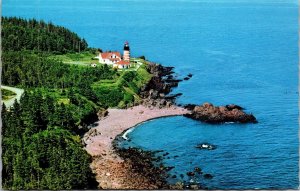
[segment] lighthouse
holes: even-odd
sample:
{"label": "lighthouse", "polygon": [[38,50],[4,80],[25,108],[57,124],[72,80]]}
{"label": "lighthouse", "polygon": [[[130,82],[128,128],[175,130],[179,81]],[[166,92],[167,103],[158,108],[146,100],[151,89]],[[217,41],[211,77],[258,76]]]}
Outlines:
{"label": "lighthouse", "polygon": [[124,45],[123,60],[127,62],[130,62],[130,52],[129,43],[126,41]]}

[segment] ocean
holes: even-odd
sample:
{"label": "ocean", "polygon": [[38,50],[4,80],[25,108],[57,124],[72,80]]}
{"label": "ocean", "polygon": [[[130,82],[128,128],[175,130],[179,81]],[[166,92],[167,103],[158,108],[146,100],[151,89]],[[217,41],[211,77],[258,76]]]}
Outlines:
{"label": "ocean", "polygon": [[[129,41],[132,56],[144,56],[149,60],[168,66],[174,66],[177,78],[183,78],[190,73],[194,74],[190,80],[181,82],[172,92],[184,94],[176,100],[178,104],[201,104],[205,102],[221,105],[234,103],[244,107],[246,112],[253,113],[258,120],[258,124],[233,124],[211,125],[185,118],[181,116],[156,119],[137,126],[127,135],[131,142],[124,142],[124,146],[133,146],[148,150],[163,150],[170,153],[164,160],[164,164],[176,167],[170,171],[179,180],[180,174],[184,174],[184,180],[197,182],[209,188],[228,189],[280,189],[297,188],[299,184],[298,177],[299,169],[298,132],[298,4],[296,0],[164,0],[100,0],[7,0],[2,2],[2,15],[41,19],[65,26],[85,38],[91,47],[122,51],[124,41]],[[208,180],[201,177],[191,178],[185,174],[192,170],[198,166],[206,173],[212,174],[213,178]],[[194,147],[203,141],[217,146],[216,150],[200,150]]]}

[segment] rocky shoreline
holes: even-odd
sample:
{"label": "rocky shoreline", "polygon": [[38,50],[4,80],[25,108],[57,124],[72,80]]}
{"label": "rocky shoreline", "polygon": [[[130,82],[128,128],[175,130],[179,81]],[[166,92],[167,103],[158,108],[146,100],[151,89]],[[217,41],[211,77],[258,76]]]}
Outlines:
{"label": "rocky shoreline", "polygon": [[[88,153],[94,158],[91,167],[96,174],[96,178],[101,188],[108,189],[201,189],[201,185],[184,181],[173,184],[169,184],[167,180],[171,176],[167,173],[173,167],[165,167],[162,162],[162,158],[155,155],[155,152],[146,151],[136,148],[119,148],[115,146],[124,131],[142,122],[156,118],[169,116],[180,115],[205,122],[209,123],[236,122],[257,122],[254,116],[243,113],[242,108],[235,105],[223,107],[216,107],[211,104],[204,104],[200,106],[189,104],[184,107],[177,106],[175,102],[177,97],[183,94],[170,94],[173,88],[178,86],[178,83],[182,81],[174,77],[173,67],[164,67],[159,64],[152,63],[148,63],[148,72],[153,75],[148,84],[141,88],[139,94],[142,99],[141,103],[137,106],[125,109],[113,109],[103,110],[98,112],[99,120],[98,125],[87,132],[82,139]],[[195,171],[187,172],[186,175],[190,177],[201,176],[206,179],[214,177],[209,174],[203,174],[199,167],[195,167]],[[193,74],[189,74],[183,80],[189,80]]]}
{"label": "rocky shoreline", "polygon": [[[168,167],[164,167],[162,163],[160,163],[160,168],[154,165],[162,161],[154,156],[155,152],[151,153],[150,151],[143,151],[137,148],[119,148],[114,145],[114,149],[118,155],[122,157],[125,160],[129,160],[133,165],[133,170],[146,177],[156,186],[161,189],[202,189],[201,185],[193,183],[181,182],[171,185],[166,180],[170,176],[167,171]],[[139,95],[143,98],[142,104],[147,107],[163,108],[172,106],[177,104],[175,102],[177,97],[182,95],[181,93],[170,95],[171,89],[178,86],[178,83],[182,81],[174,78],[173,67],[165,67],[159,64],[149,63],[148,66],[148,70],[153,76],[149,83],[142,88]],[[256,118],[251,114],[247,114],[244,112],[242,107],[233,104],[219,107],[213,105],[209,103],[205,103],[199,106],[193,104],[189,104],[183,107],[191,112],[184,114],[184,116],[195,120],[198,120],[208,123],[223,123],[227,122],[250,123],[257,123]],[[195,171],[187,172],[187,176],[193,177],[197,174],[202,174],[205,179],[210,179],[214,177],[210,174],[204,174],[199,167],[195,167]],[[183,80],[188,80],[194,75],[189,74]]]}
{"label": "rocky shoreline", "polygon": [[[148,72],[152,74],[153,76],[149,83],[142,87],[140,91],[140,95],[143,99],[142,104],[148,107],[159,107],[157,108],[169,107],[176,104],[175,102],[177,97],[182,95],[182,93],[170,94],[173,88],[178,86],[179,82],[183,81],[183,80],[174,78],[174,67],[165,67],[159,64],[149,63],[147,67],[148,67]],[[206,103],[198,106],[193,104],[189,104],[183,107],[189,110],[192,112],[184,115],[184,116],[192,119],[197,120],[208,123],[224,123],[228,122],[247,123],[257,123],[257,121],[253,114],[248,114],[244,112],[242,107],[234,104],[223,106],[215,106],[210,103]],[[194,75],[189,74],[183,79],[188,80]]]}
{"label": "rocky shoreline", "polygon": [[[137,177],[143,177],[147,179],[149,184],[154,188],[159,189],[170,189],[174,190],[191,189],[208,189],[202,186],[201,183],[194,181],[189,181],[183,180],[183,177],[187,177],[190,179],[213,179],[213,175],[203,172],[201,168],[196,166],[193,170],[185,173],[181,173],[178,177],[169,173],[175,166],[167,166],[163,163],[163,159],[167,158],[170,159],[169,153],[162,150],[152,151],[147,151],[137,148],[128,147],[130,148],[123,148],[119,143],[123,141],[123,139],[120,133],[113,142],[113,146],[115,153],[123,159],[127,163],[131,164],[131,170],[135,173]],[[176,183],[169,183],[169,180],[177,180]],[[179,156],[174,156],[172,157],[176,158]]]}
{"label": "rocky shoreline", "polygon": [[[182,115],[190,112],[185,109],[174,106],[174,105],[168,108],[158,108],[154,107],[150,108],[143,105],[139,105],[131,108],[123,109],[108,109],[108,114],[100,120],[98,121],[97,125],[87,132],[82,139],[84,145],[87,152],[92,156],[93,160],[91,166],[92,170],[96,175],[96,179],[99,183],[99,187],[106,189],[160,189],[161,184],[156,185],[154,181],[150,181],[145,175],[133,170],[133,167],[137,161],[126,159],[126,156],[121,157],[115,149],[114,150],[113,143],[114,139],[130,128],[145,121],[161,117]],[[150,170],[149,170],[149,172],[155,172]],[[140,164],[142,163],[139,159]]]}
{"label": "rocky shoreline", "polygon": [[114,145],[114,150],[126,163],[130,163],[131,165],[131,170],[135,173],[139,174],[141,176],[145,177],[147,180],[151,185],[155,185],[155,188],[160,189],[168,189],[169,187],[168,182],[167,184],[168,170],[171,168],[165,167],[162,163],[162,158],[158,156],[155,156],[156,152],[152,151],[145,151],[138,148],[121,148]]}
{"label": "rocky shoreline", "polygon": [[149,82],[148,84],[141,88],[140,93],[139,93],[142,99],[143,99],[142,104],[149,107],[159,107],[157,108],[169,107],[175,104],[175,98],[183,94],[168,95],[172,91],[172,88],[179,86],[178,85],[182,80],[177,79],[173,76],[174,72],[174,70],[173,72],[174,67],[165,67],[159,64],[151,63],[150,62],[147,66],[148,72],[152,74],[153,76]]}

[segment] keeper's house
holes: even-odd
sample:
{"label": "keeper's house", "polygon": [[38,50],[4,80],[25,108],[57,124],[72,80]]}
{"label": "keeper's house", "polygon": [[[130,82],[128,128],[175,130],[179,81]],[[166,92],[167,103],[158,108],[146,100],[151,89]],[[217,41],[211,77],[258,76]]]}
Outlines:
{"label": "keeper's house", "polygon": [[130,58],[130,52],[129,43],[127,42],[125,42],[124,46],[123,59],[121,56],[120,52],[107,52],[99,53],[99,63],[104,64],[112,65],[115,68],[124,69],[129,68],[131,67]]}

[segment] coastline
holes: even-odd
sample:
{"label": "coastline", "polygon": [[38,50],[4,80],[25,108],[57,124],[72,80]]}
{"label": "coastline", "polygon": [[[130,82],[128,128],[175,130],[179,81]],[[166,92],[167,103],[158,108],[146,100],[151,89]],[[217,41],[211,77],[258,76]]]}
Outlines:
{"label": "coastline", "polygon": [[[178,82],[182,81],[173,77],[173,67],[164,67],[161,65],[153,63],[148,63],[147,68],[148,72],[153,75],[150,81],[141,88],[139,94],[141,101],[137,103],[139,105],[123,109],[117,109],[109,108],[108,110],[99,112],[99,120],[96,127],[89,130],[84,136],[82,140],[85,146],[85,149],[92,158],[91,168],[99,184],[99,188],[108,189],[155,189],[170,188],[181,189],[185,186],[179,182],[179,185],[168,185],[164,183],[166,178],[164,169],[171,169],[168,167],[163,167],[163,163],[158,169],[153,163],[148,163],[155,160],[149,153],[133,149],[125,150],[117,148],[114,143],[117,137],[126,139],[127,130],[137,126],[139,124],[157,118],[180,115],[208,123],[241,122],[245,123],[250,122],[256,122],[255,117],[251,114],[249,115],[242,111],[242,107],[233,104],[219,107],[208,103],[198,106],[193,104],[189,104],[182,107],[175,104],[176,98],[183,94],[170,94],[173,88],[178,86]],[[186,186],[198,189],[200,186],[191,184]],[[189,79],[193,74],[188,74]],[[191,172],[191,177],[195,172]]]}
{"label": "coastline", "polygon": [[183,115],[191,112],[186,109],[174,105],[168,108],[148,107],[143,105],[139,105],[126,109],[108,109],[108,115],[104,118],[98,121],[98,125],[85,134],[83,141],[86,145],[85,148],[88,153],[92,156],[93,160],[91,167],[96,176],[97,181],[99,182],[99,186],[104,189],[135,189],[158,188],[151,183],[141,175],[136,173],[131,170],[132,165],[122,159],[115,151],[113,147],[113,143],[114,139],[125,131],[139,124],[149,120],[163,117]]}

